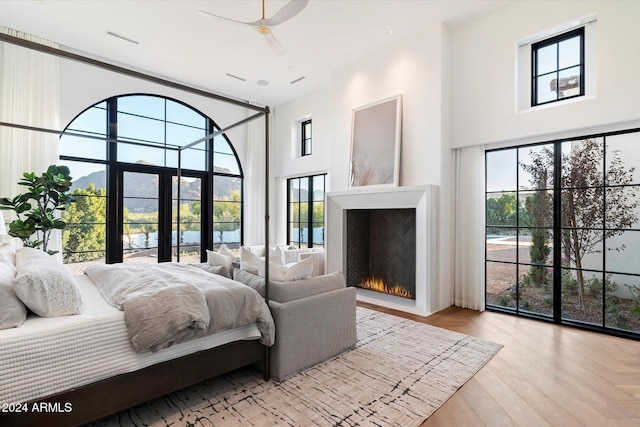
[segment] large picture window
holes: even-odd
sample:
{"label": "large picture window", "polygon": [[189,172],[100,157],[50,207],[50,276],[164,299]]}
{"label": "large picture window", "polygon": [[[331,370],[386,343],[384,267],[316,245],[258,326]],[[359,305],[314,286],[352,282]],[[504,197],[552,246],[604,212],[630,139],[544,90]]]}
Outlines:
{"label": "large picture window", "polygon": [[494,309],[640,338],[640,247],[640,176],[637,171],[640,164],[640,131],[634,130],[543,144],[494,150],[486,152],[486,290],[487,306]]}
{"label": "large picture window", "polygon": [[288,179],[287,183],[288,191],[287,216],[288,220],[287,235],[288,244],[297,247],[324,247],[324,205],[326,178],[326,174],[316,175]]}
{"label": "large picture window", "polygon": [[69,124],[60,140],[60,163],[69,166],[73,180],[72,194],[76,201],[62,214],[68,225],[63,234],[63,258],[65,263],[149,261],[156,262],[177,260],[179,247],[180,261],[199,262],[205,258],[205,249],[225,243],[233,248],[242,244],[242,169],[234,149],[227,137],[221,135],[183,151],[180,160],[180,178],[178,182],[178,149],[219,129],[211,118],[176,100],[152,95],[125,95],[105,100],[83,111]]}

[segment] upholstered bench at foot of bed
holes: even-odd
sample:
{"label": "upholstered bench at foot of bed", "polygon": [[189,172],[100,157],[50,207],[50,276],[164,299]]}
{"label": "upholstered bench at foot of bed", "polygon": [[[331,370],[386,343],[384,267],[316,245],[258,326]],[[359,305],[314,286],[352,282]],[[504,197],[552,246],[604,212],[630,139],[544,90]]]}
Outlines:
{"label": "upholstered bench at foot of bed", "polygon": [[[337,355],[354,347],[357,341],[356,324],[356,290],[352,287],[346,287],[344,277],[340,272],[291,282],[282,282],[270,281],[270,300],[269,304],[276,327],[276,340],[270,351],[270,376],[277,380],[282,380]],[[260,293],[264,293],[264,279],[245,271],[235,270],[234,279],[253,287]]]}
{"label": "upholstered bench at foot of bed", "polygon": [[335,356],[354,347],[357,339],[356,332],[356,289],[351,287],[323,293],[305,298],[284,303],[270,301],[270,306],[276,327],[276,344],[271,348],[270,359],[270,373],[273,378],[280,380]]}

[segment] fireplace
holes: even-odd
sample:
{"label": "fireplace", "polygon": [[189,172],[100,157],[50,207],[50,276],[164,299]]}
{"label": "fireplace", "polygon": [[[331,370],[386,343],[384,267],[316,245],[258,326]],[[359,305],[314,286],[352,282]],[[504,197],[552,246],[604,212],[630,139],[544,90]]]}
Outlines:
{"label": "fireplace", "polygon": [[[437,224],[437,186],[423,186],[364,189],[328,193],[326,201],[326,271],[342,271],[349,286],[356,286],[358,300],[417,314],[424,315],[437,311],[437,252],[438,231]],[[392,289],[396,284],[412,297],[393,295],[389,292],[372,291],[361,286],[367,277],[373,277]]]}
{"label": "fireplace", "polygon": [[348,209],[346,215],[346,269],[345,274],[347,286],[354,286],[408,299],[415,299],[416,225],[415,209],[409,208],[402,209]]}

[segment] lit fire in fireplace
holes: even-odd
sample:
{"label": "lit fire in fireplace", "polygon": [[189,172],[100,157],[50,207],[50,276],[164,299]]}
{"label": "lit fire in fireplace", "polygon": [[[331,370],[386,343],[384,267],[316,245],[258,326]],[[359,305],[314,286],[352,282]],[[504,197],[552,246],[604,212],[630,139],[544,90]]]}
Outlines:
{"label": "lit fire in fireplace", "polygon": [[400,285],[396,284],[392,286],[387,285],[384,281],[375,277],[365,278],[360,284],[360,288],[372,290],[396,296],[413,299],[414,295],[406,289]]}

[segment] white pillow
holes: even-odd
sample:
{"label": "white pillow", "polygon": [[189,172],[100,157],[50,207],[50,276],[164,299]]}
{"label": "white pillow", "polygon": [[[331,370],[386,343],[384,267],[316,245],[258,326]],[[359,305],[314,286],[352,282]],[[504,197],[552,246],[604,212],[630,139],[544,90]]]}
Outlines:
{"label": "white pillow", "polygon": [[[307,258],[298,262],[282,265],[269,262],[269,279],[274,281],[285,282],[305,279],[310,277],[313,271],[313,258]],[[264,277],[265,273],[265,264],[264,260],[258,260],[259,270],[259,275]]]}
{"label": "white pillow", "polygon": [[[240,269],[248,272],[254,274],[259,274],[259,261],[264,262],[264,257],[259,257],[255,255],[250,251],[242,246],[240,249]],[[282,252],[280,248],[276,247],[272,252],[271,250],[269,257],[270,263],[282,265]]]}
{"label": "white pillow", "polygon": [[31,310],[38,315],[44,317],[55,317],[80,313],[81,296],[70,274],[51,256],[40,250],[29,248],[20,248],[16,253],[16,262],[17,274],[13,280],[14,290],[19,299]]}
{"label": "white pillow", "polygon": [[26,319],[27,311],[23,303],[19,300],[14,291],[12,281],[15,275],[15,267],[0,262],[0,329],[6,329],[20,326]]}
{"label": "white pillow", "polygon": [[221,245],[219,248],[218,252],[224,255],[231,256],[235,258],[235,254],[228,248],[226,244],[221,244]]}
{"label": "white pillow", "polygon": [[13,276],[16,272],[15,265],[15,251],[13,247],[7,243],[2,243],[0,246],[0,263],[9,267],[13,270]]}
{"label": "white pillow", "polygon": [[231,250],[224,244],[222,244],[217,252],[208,250],[206,251],[207,255],[207,264],[211,266],[222,266],[226,268],[230,273],[233,269],[232,265],[235,258],[235,256]]}
{"label": "white pillow", "polygon": [[251,252],[247,249],[241,246],[240,251],[240,269],[248,272],[254,274],[258,274],[258,257]]}

